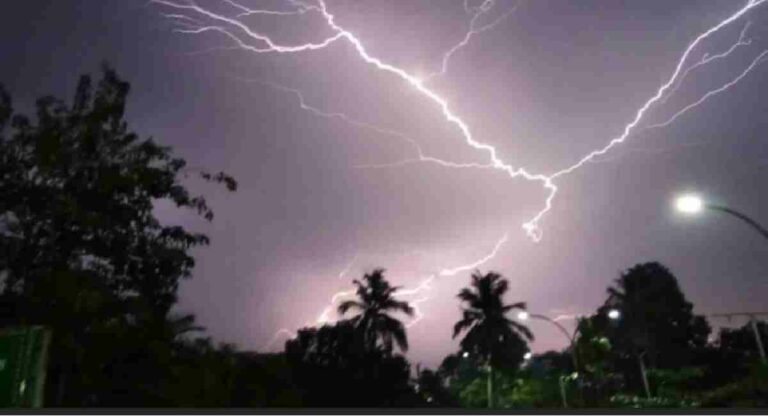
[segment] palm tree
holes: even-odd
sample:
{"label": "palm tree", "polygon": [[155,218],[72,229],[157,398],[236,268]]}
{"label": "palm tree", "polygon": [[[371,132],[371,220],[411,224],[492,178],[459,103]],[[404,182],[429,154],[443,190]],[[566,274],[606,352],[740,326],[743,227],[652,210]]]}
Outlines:
{"label": "palm tree", "polygon": [[[461,342],[461,349],[467,352],[478,355],[484,359],[488,368],[487,384],[488,400],[489,407],[493,407],[493,369],[502,361],[502,357],[513,358],[519,363],[525,351],[525,343],[523,337],[529,340],[533,340],[533,335],[527,327],[506,317],[506,313],[515,309],[524,310],[526,306],[524,302],[520,302],[507,305],[503,303],[503,296],[508,290],[508,281],[499,274],[494,272],[490,272],[484,275],[477,271],[471,275],[471,287],[462,289],[458,295],[459,299],[468,306],[463,308],[463,317],[454,325],[453,338],[466,331],[465,335]],[[514,358],[508,355],[515,354]]]}
{"label": "palm tree", "polygon": [[393,295],[400,288],[391,286],[383,277],[384,269],[376,269],[371,273],[365,274],[362,282],[356,280],[352,281],[357,287],[356,293],[359,300],[349,300],[339,304],[338,311],[342,316],[352,309],[360,312],[350,320],[361,331],[364,344],[368,351],[373,351],[380,340],[386,354],[391,354],[394,340],[402,352],[407,351],[408,345],[405,327],[399,320],[390,316],[388,312],[401,312],[409,316],[413,316],[415,310],[406,302],[396,300]]}

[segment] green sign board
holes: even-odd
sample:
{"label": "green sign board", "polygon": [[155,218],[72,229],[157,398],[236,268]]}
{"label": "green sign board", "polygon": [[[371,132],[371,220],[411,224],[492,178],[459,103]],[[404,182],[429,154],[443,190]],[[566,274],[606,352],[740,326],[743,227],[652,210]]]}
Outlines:
{"label": "green sign board", "polygon": [[41,407],[45,380],[47,351],[50,338],[50,330],[37,326],[0,329],[0,407]]}

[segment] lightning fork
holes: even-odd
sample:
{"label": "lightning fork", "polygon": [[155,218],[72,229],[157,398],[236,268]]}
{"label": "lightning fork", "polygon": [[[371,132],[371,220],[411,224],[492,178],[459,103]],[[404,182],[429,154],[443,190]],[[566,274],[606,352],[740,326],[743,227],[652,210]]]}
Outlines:
{"label": "lightning fork", "polygon": [[445,75],[447,71],[449,61],[453,54],[468,44],[472,37],[479,34],[492,29],[516,11],[520,3],[516,3],[513,7],[506,11],[486,25],[476,27],[478,20],[488,13],[496,4],[494,0],[484,0],[481,5],[474,8],[470,8],[467,2],[464,3],[465,9],[468,13],[473,13],[469,26],[469,29],[461,40],[447,51],[442,58],[440,70],[427,75],[425,80],[427,81],[439,76]]}
{"label": "lightning fork", "polygon": [[[247,44],[236,35],[221,26],[210,26],[202,27],[191,33],[200,33],[211,30],[225,33],[238,43],[244,49],[256,52],[273,52],[286,53],[322,49],[343,38],[347,40],[364,61],[382,71],[389,72],[406,82],[439,107],[446,121],[456,126],[462,134],[465,143],[474,149],[484,151],[489,157],[489,164],[492,168],[504,171],[512,178],[520,177],[530,181],[540,182],[548,191],[544,206],[533,218],[522,225],[527,234],[536,242],[542,238],[541,230],[538,224],[545,214],[551,209],[553,200],[558,189],[554,183],[555,179],[571,173],[596,157],[605,154],[615,146],[624,142],[641,120],[649,108],[663,97],[684,72],[684,65],[691,53],[702,41],[764,2],[766,0],[749,0],[747,4],[731,15],[695,38],[684,51],[668,81],[662,85],[652,97],[642,105],[631,122],[625,125],[622,134],[614,138],[605,146],[588,154],[572,165],[549,175],[531,173],[523,168],[516,168],[500,159],[496,148],[489,144],[480,142],[474,138],[468,125],[452,111],[447,101],[436,92],[425,85],[424,81],[410,74],[403,69],[387,63],[371,55],[359,39],[351,32],[337,24],[334,15],[329,12],[325,2],[318,0],[318,10],[335,34],[320,42],[291,46],[279,45],[267,36],[253,31],[240,21],[216,14],[193,4],[183,5],[167,0],[151,0],[157,3],[183,10],[192,10],[213,20],[226,23],[237,28],[250,38],[265,44],[266,48],[258,48]],[[470,9],[465,2],[466,9]]]}
{"label": "lightning fork", "polygon": [[752,62],[744,71],[731,81],[716,89],[709,91],[697,100],[681,109],[672,116],[663,122],[647,126],[648,129],[664,127],[670,125],[681,116],[704,102],[711,97],[725,91],[733,86],[745,77],[759,64],[765,60],[766,55],[768,55],[768,50],[765,50],[756,57]]}
{"label": "lightning fork", "polygon": [[579,168],[596,156],[601,156],[617,145],[623,143],[641,120],[648,109],[655,103],[661,99],[664,94],[678,79],[684,71],[683,67],[688,57],[695,48],[705,39],[709,37],[713,34],[741,17],[752,9],[765,2],[765,0],[749,0],[746,5],[724,20],[699,35],[690,43],[681,56],[671,76],[657,91],[637,112],[633,120],[624,127],[623,133],[619,136],[611,140],[608,144],[601,148],[591,152],[571,166],[554,173],[547,177],[553,180],[559,177],[570,173]]}
{"label": "lightning fork", "polygon": [[741,30],[738,40],[725,51],[714,55],[704,54],[702,59],[687,68],[680,76],[678,80],[665,96],[661,99],[660,104],[665,104],[668,100],[679,88],[682,85],[688,74],[697,68],[707,64],[708,63],[717,60],[726,58],[741,46],[748,46],[752,44],[752,39],[746,39],[746,33],[751,25],[751,22],[747,22]]}

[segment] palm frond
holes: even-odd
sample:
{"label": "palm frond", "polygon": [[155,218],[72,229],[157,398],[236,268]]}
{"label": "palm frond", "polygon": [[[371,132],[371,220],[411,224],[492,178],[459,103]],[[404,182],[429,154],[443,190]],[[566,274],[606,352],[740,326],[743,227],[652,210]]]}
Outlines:
{"label": "palm frond", "polygon": [[478,295],[474,292],[467,288],[465,288],[461,290],[457,296],[461,300],[471,304],[479,301],[479,299]]}
{"label": "palm frond", "polygon": [[526,339],[530,341],[534,340],[534,336],[533,334],[528,327],[513,320],[508,320],[508,325],[509,325],[514,328],[517,332],[521,333]]}
{"label": "palm frond", "polygon": [[452,338],[456,338],[460,333],[467,329],[472,327],[477,321],[474,319],[469,319],[465,318],[455,323]]}
{"label": "palm frond", "polygon": [[526,302],[517,302],[517,303],[506,305],[501,310],[505,313],[511,311],[509,310],[519,309],[523,310],[527,309],[527,305]]}
{"label": "palm frond", "polygon": [[408,303],[404,301],[400,301],[390,298],[382,303],[382,309],[387,310],[398,311],[404,313],[409,316],[414,316],[414,309]]}
{"label": "palm frond", "polygon": [[337,309],[339,314],[343,315],[351,309],[361,310],[361,311],[365,309],[365,306],[361,303],[357,301],[352,300],[348,300],[343,302],[339,305]]}

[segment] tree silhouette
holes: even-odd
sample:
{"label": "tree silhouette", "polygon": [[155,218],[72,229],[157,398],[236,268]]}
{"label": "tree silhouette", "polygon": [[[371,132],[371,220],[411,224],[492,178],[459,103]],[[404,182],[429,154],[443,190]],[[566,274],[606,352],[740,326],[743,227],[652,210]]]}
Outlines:
{"label": "tree silhouette", "polygon": [[349,300],[341,303],[337,309],[342,316],[351,310],[359,311],[357,315],[351,318],[351,322],[356,326],[362,335],[365,347],[370,351],[376,348],[379,341],[385,352],[392,354],[394,341],[401,351],[405,352],[408,348],[407,334],[404,325],[397,319],[389,315],[390,312],[400,312],[413,317],[414,310],[407,302],[395,300],[394,293],[400,288],[390,286],[383,276],[384,269],[376,269],[371,273],[365,274],[362,282],[356,280],[352,281],[357,287],[356,293],[359,300]]}
{"label": "tree silhouette", "polygon": [[[175,302],[179,281],[190,276],[195,261],[188,252],[195,247],[209,243],[207,236],[180,227],[162,225],[152,210],[158,200],[167,200],[182,209],[190,209],[209,221],[214,215],[203,197],[191,195],[181,183],[186,161],[174,156],[170,149],[130,131],[124,117],[129,84],[121,80],[113,70],[105,67],[100,81],[94,87],[89,76],[81,77],[71,104],[48,96],[36,101],[36,120],[13,112],[10,97],[0,88],[0,256],[2,326],[40,324],[53,329],[46,394],[48,404],[82,405],[99,402],[93,391],[104,383],[103,368],[107,362],[93,363],[94,358],[112,361],[130,361],[131,357],[118,358],[114,355],[127,350],[118,340],[146,338],[138,333],[155,326],[146,323],[164,321]],[[237,183],[224,173],[199,172],[201,179],[221,183],[233,191]],[[153,373],[142,376],[151,383]]]}
{"label": "tree silhouette", "polygon": [[[609,337],[611,345],[618,354],[629,361],[623,364],[625,377],[637,383],[637,360],[644,359],[650,368],[676,368],[689,364],[694,350],[705,346],[710,329],[705,319],[692,313],[693,305],[687,301],[674,276],[666,267],[656,262],[637,264],[625,272],[616,280],[616,285],[608,288],[609,298],[598,311],[599,318]],[[619,320],[610,322],[605,318],[607,311],[614,308],[622,312]]]}
{"label": "tree silhouette", "polygon": [[325,325],[319,328],[305,328],[299,331],[297,337],[286,342],[286,357],[294,371],[294,378],[302,393],[302,402],[309,406],[346,406],[365,407],[388,406],[413,406],[421,401],[410,385],[410,367],[405,358],[399,355],[394,355],[379,348],[372,350],[364,348],[360,342],[360,333],[356,324],[348,320],[343,320],[333,325]]}
{"label": "tree silhouette", "polygon": [[507,312],[517,309],[525,310],[525,303],[521,302],[505,305],[503,301],[503,296],[508,290],[508,282],[499,273],[491,272],[484,275],[477,271],[471,275],[471,286],[460,291],[458,298],[467,305],[463,310],[462,319],[455,324],[453,332],[454,338],[463,332],[467,332],[460,344],[463,351],[483,357],[488,369],[487,382],[488,406],[493,408],[493,375],[494,367],[519,365],[526,350],[526,343],[524,339],[532,340],[533,336],[528,328],[506,317]]}

